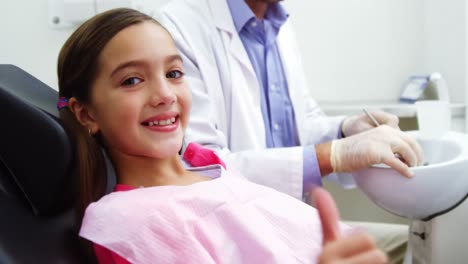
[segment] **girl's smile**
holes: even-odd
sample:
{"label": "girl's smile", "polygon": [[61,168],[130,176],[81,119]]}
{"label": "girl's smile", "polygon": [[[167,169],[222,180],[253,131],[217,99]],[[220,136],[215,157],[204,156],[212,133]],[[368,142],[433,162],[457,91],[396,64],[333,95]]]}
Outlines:
{"label": "girl's smile", "polygon": [[147,119],[141,123],[141,124],[149,129],[149,130],[159,132],[172,132],[178,128],[179,126],[179,116],[177,113],[173,112],[165,112],[167,113],[160,114]]}

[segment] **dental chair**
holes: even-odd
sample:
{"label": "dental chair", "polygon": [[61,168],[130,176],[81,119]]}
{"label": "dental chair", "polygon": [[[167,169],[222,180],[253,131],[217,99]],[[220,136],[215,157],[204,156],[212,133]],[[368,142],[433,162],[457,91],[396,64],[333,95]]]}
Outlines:
{"label": "dental chair", "polygon": [[76,193],[75,183],[71,176],[73,153],[73,147],[64,129],[58,121],[58,112],[55,107],[58,97],[57,92],[16,66],[10,65],[0,65],[0,110],[2,122],[0,130],[0,263],[90,263],[81,250],[73,208]]}

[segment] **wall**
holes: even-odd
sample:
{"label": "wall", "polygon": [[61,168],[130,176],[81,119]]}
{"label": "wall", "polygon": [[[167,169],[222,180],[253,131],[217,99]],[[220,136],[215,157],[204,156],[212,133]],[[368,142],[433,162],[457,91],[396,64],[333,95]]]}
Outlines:
{"label": "wall", "polygon": [[371,0],[325,1],[311,0],[308,8],[304,8],[302,1],[288,1],[299,36],[300,44],[304,57],[305,67],[313,95],[319,102],[340,101],[371,101],[396,100],[399,96],[402,85],[409,75],[424,72],[422,68],[424,30],[424,0],[414,0],[410,1],[400,0],[389,1],[385,0]]}
{"label": "wall", "polygon": [[425,74],[436,71],[440,71],[447,80],[453,102],[465,103],[466,75],[466,4],[464,0],[441,1],[437,0],[415,0],[411,1],[399,0],[392,1],[380,0],[319,1],[315,0],[308,1],[308,8],[304,8],[303,2],[291,0],[287,2],[299,35],[300,44],[312,93],[319,102],[327,102],[380,101],[397,100],[403,84],[410,75]]}
{"label": "wall", "polygon": [[50,86],[56,88],[56,65],[58,53],[64,41],[72,31],[72,29],[62,30],[53,30],[48,27],[48,11],[47,0],[16,0],[14,1],[0,1],[0,10],[4,11],[0,17],[0,63],[5,64],[14,64],[25,70]]}
{"label": "wall", "polygon": [[432,0],[426,0],[424,7],[424,34],[425,38],[422,46],[424,53],[422,68],[423,72],[428,72],[439,71],[447,79],[450,90],[451,101],[457,103],[465,103],[466,90],[468,86],[467,75],[467,25],[467,5],[465,0],[452,0],[448,1]]}

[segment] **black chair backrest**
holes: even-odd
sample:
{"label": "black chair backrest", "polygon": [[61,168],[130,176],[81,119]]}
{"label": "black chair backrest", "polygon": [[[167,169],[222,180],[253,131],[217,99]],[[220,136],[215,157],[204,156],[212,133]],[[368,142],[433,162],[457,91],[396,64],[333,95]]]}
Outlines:
{"label": "black chair backrest", "polygon": [[0,132],[0,263],[87,263],[80,249],[73,208],[76,195],[74,181],[71,176],[73,153],[73,147],[64,129],[58,120],[58,113],[55,107],[58,97],[57,91],[51,88],[16,66],[10,65],[0,65],[0,112],[3,120]]}

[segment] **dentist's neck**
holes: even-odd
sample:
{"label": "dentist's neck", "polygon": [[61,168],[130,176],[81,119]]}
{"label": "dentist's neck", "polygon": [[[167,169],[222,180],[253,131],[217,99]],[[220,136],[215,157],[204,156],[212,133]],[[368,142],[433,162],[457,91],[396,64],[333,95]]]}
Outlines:
{"label": "dentist's neck", "polygon": [[256,0],[245,0],[245,1],[252,11],[256,16],[259,20],[263,20],[264,17],[269,5],[267,2]]}

